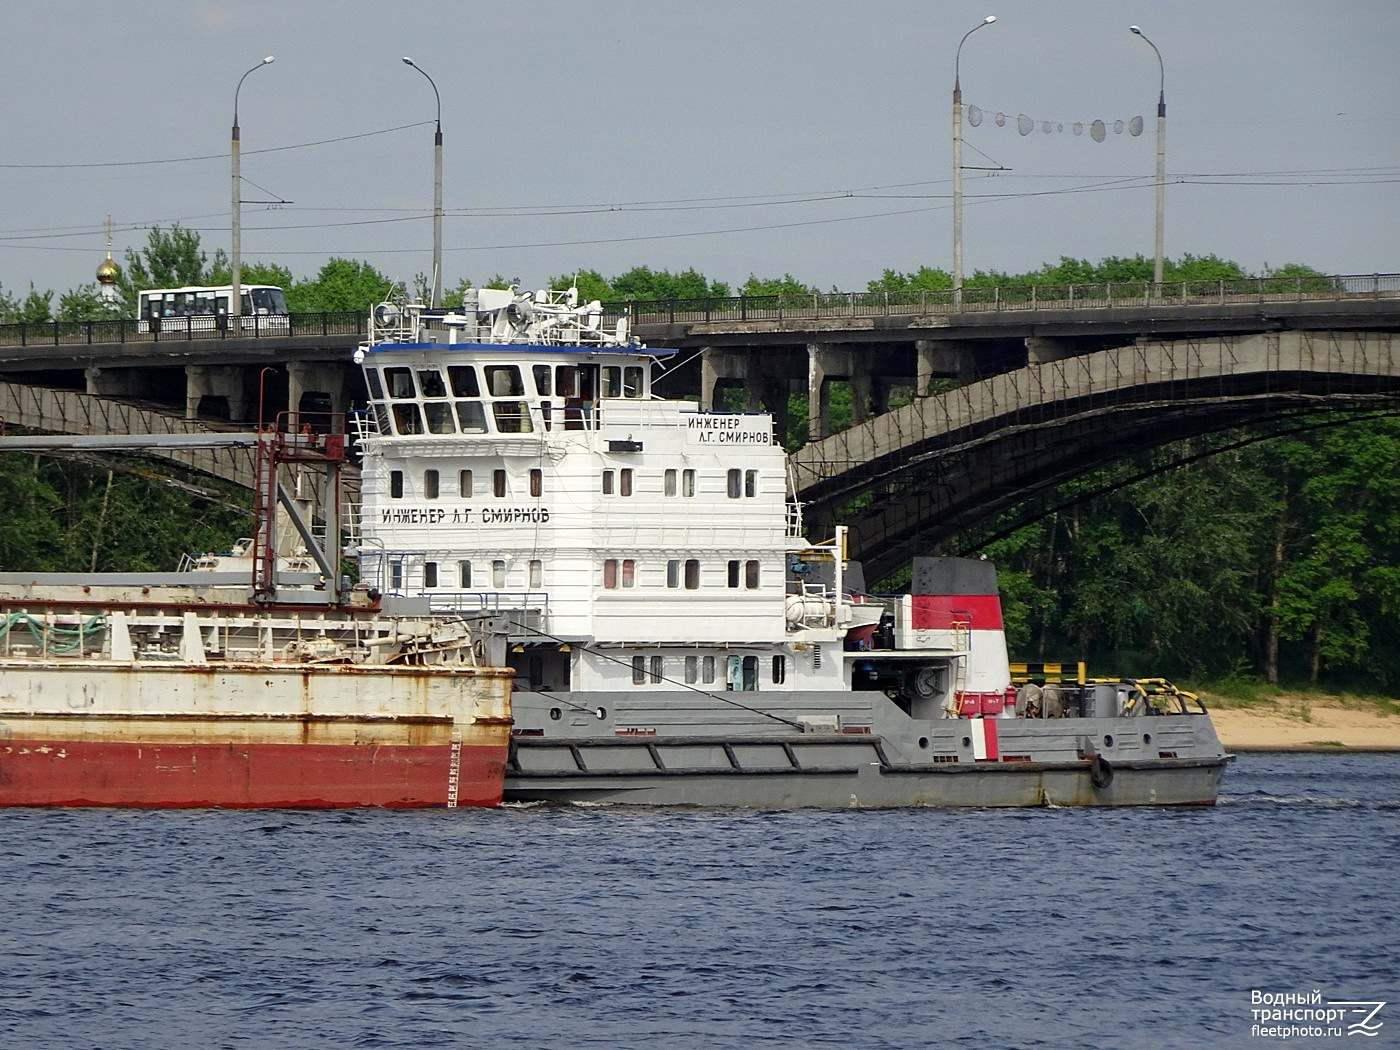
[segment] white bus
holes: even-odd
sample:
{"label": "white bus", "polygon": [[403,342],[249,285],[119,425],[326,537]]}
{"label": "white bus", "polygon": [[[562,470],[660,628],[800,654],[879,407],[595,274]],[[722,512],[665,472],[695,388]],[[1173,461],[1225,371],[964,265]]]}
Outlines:
{"label": "white bus", "polygon": [[[173,289],[142,290],[138,294],[138,332],[183,332],[220,330],[228,328],[232,286],[212,287],[192,286]],[[277,286],[243,285],[241,289],[241,306],[240,327],[245,331],[288,331],[288,312],[284,290]]]}

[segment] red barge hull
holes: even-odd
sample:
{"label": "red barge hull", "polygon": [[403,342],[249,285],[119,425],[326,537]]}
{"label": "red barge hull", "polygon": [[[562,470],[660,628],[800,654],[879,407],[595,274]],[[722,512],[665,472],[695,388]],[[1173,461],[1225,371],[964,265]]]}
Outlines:
{"label": "red barge hull", "polygon": [[0,746],[0,806],[83,806],[271,808],[298,808],[495,806],[500,803],[506,750],[498,746],[407,745],[245,744],[165,744],[14,739]]}

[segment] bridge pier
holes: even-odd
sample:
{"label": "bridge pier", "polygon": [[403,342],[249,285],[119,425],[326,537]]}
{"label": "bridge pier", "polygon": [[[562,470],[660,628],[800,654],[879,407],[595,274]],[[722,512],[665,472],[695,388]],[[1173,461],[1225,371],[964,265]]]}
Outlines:
{"label": "bridge pier", "polygon": [[98,367],[90,367],[85,370],[85,392],[90,395],[108,398],[137,398],[143,394],[142,371],[134,369],[106,369]]}
{"label": "bridge pier", "polygon": [[1066,359],[1082,354],[1082,350],[1074,340],[1041,336],[1028,336],[1024,339],[1027,351],[1027,365],[1043,364]]}
{"label": "bridge pier", "polygon": [[288,409],[294,412],[319,412],[345,413],[347,409],[346,389],[347,370],[339,365],[327,364],[290,362],[287,366],[288,384]]}
{"label": "bridge pier", "polygon": [[186,365],[185,420],[198,419],[201,402],[204,397],[222,397],[226,402],[229,421],[237,423],[247,422],[250,402],[244,382],[245,369],[232,366]]}
{"label": "bridge pier", "polygon": [[846,379],[850,385],[852,396],[852,423],[857,424],[865,423],[872,413],[878,414],[888,410],[889,384],[886,377],[874,375],[871,366],[871,354],[867,348],[860,354],[853,347],[814,343],[808,345],[809,438],[819,440],[831,434],[829,391],[829,380]]}
{"label": "bridge pier", "polygon": [[952,378],[964,384],[975,380],[975,367],[971,345],[963,340],[917,340],[915,344],[917,359],[916,393],[921,397],[930,394],[932,380],[936,378]]}
{"label": "bridge pier", "polygon": [[745,390],[747,411],[755,412],[765,409],[772,414],[780,442],[786,433],[788,422],[788,383],[784,377],[761,374],[760,369],[763,360],[759,355],[749,352],[736,352],[705,348],[701,357],[701,372],[700,407],[706,411],[713,411],[717,405],[723,406],[722,390],[738,385]]}

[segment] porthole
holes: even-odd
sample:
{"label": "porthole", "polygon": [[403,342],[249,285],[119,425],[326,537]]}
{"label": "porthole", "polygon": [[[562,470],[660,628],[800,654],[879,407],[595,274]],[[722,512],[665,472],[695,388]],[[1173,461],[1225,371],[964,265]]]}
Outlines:
{"label": "porthole", "polygon": [[600,720],[607,718],[607,709],[601,706],[595,709],[595,716]]}
{"label": "porthole", "polygon": [[1143,737],[1143,741],[1144,745],[1151,745],[1151,736],[1149,733],[1145,733]]}
{"label": "porthole", "polygon": [[1103,738],[1103,743],[1105,747],[1112,747],[1114,742],[1112,735],[1106,734]]}
{"label": "porthole", "polygon": [[918,741],[918,746],[922,749],[927,749],[930,745],[930,740],[926,737],[920,737]]}
{"label": "porthole", "polygon": [[962,746],[965,748],[971,746],[971,741],[970,737],[962,737]]}
{"label": "porthole", "polygon": [[561,719],[562,715],[561,709],[557,707],[550,708],[549,716],[552,720],[557,721]]}

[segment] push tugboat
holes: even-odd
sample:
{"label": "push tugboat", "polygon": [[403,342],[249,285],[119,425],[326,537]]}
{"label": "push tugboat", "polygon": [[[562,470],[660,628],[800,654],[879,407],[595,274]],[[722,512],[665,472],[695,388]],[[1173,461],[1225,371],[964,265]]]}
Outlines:
{"label": "push tugboat", "polygon": [[363,579],[387,594],[424,599],[432,611],[484,611],[507,619],[515,678],[513,739],[503,795],[508,800],[786,807],[1212,804],[1228,759],[1199,700],[1157,680],[1013,684],[993,566],[963,559],[916,559],[911,594],[881,597],[860,592],[858,566],[846,561],[843,530],[821,543],[803,537],[800,506],[789,494],[785,457],[768,414],[702,411],[694,402],[661,399],[651,382],[671,353],[645,348],[629,337],[627,322],[568,292],[469,291],[459,311],[384,302],[371,313],[368,340],[357,350],[371,402],[359,422],[363,503],[352,517]]}

